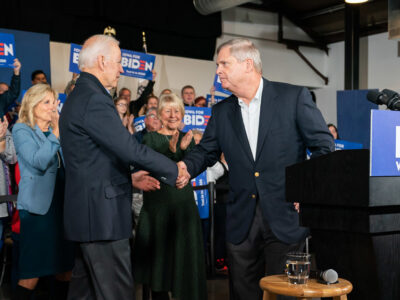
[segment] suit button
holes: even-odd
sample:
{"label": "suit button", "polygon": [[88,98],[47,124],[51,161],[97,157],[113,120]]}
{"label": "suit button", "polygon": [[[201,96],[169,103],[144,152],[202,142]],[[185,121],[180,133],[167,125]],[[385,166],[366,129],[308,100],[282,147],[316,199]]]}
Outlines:
{"label": "suit button", "polygon": [[259,177],[260,173],[259,175],[259,172],[255,172],[254,176],[255,174],[255,177]]}
{"label": "suit button", "polygon": [[253,194],[250,196],[254,199],[257,197],[255,196],[257,195]]}

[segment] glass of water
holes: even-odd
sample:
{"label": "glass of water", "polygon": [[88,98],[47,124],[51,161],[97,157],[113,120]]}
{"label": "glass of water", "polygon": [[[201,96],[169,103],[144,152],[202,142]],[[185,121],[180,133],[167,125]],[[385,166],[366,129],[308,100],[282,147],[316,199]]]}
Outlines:
{"label": "glass of water", "polygon": [[287,254],[286,269],[286,275],[287,273],[289,283],[294,284],[306,284],[309,277],[310,271],[310,254],[299,252],[291,252]]}

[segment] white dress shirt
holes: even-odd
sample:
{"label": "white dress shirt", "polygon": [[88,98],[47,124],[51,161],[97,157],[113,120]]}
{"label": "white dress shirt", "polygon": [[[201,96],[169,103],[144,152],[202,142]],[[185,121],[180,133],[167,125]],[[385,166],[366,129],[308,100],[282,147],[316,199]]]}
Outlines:
{"label": "white dress shirt", "polygon": [[254,98],[250,102],[248,106],[242,99],[238,98],[238,102],[240,106],[241,110],[242,117],[245,129],[250,146],[254,160],[256,160],[256,155],[257,145],[259,126],[260,114],[261,102],[263,87],[263,78],[261,78],[259,86]]}

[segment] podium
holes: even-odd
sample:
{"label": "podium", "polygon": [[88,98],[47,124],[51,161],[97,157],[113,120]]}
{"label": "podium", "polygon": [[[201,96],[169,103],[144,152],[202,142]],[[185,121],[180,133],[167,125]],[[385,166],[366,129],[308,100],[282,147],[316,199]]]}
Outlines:
{"label": "podium", "polygon": [[286,169],[286,197],[289,202],[300,202],[300,222],[302,226],[306,226],[311,229],[313,252],[315,252],[318,269],[323,270],[331,268],[335,269],[340,277],[348,279],[353,285],[354,289],[348,298],[359,300],[374,299],[391,300],[400,299],[400,176],[371,177],[369,168],[370,164],[369,150],[347,150],[335,152],[291,166]]}

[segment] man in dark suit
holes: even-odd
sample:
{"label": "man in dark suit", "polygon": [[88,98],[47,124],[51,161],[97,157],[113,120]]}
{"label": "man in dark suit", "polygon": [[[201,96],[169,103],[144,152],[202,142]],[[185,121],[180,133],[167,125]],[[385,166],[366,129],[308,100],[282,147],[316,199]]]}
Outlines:
{"label": "man in dark suit", "polygon": [[132,185],[130,181],[130,164],[151,172],[158,180],[149,177],[145,171],[135,172],[133,183],[136,188],[147,190],[159,188],[159,181],[175,186],[178,174],[178,169],[175,163],[162,155],[138,143],[122,124],[108,90],[116,87],[119,76],[123,72],[121,64],[121,52],[117,41],[111,37],[97,34],[86,41],[80,53],[79,65],[82,72],[63,108],[60,120],[60,134],[65,163],[66,175],[64,214],[65,233],[67,239],[79,242],[78,250],[69,291],[69,299],[134,299],[134,287],[131,269],[131,260],[129,239],[132,233],[131,207],[132,195]]}
{"label": "man in dark suit", "polygon": [[286,252],[300,249],[307,234],[307,229],[299,226],[296,206],[285,201],[285,167],[306,159],[306,148],[310,149],[313,157],[333,151],[334,143],[320,112],[312,101],[308,89],[283,83],[271,82],[262,77],[262,69],[259,51],[248,39],[235,39],[225,43],[218,48],[217,69],[223,88],[230,90],[234,94],[213,107],[212,114],[202,140],[179,164],[180,168],[187,168],[192,178],[215,163],[223,152],[229,167],[230,194],[227,206],[226,231],[230,278],[232,282],[232,299],[251,300],[262,299],[262,293],[257,282],[265,275],[284,273]]}

